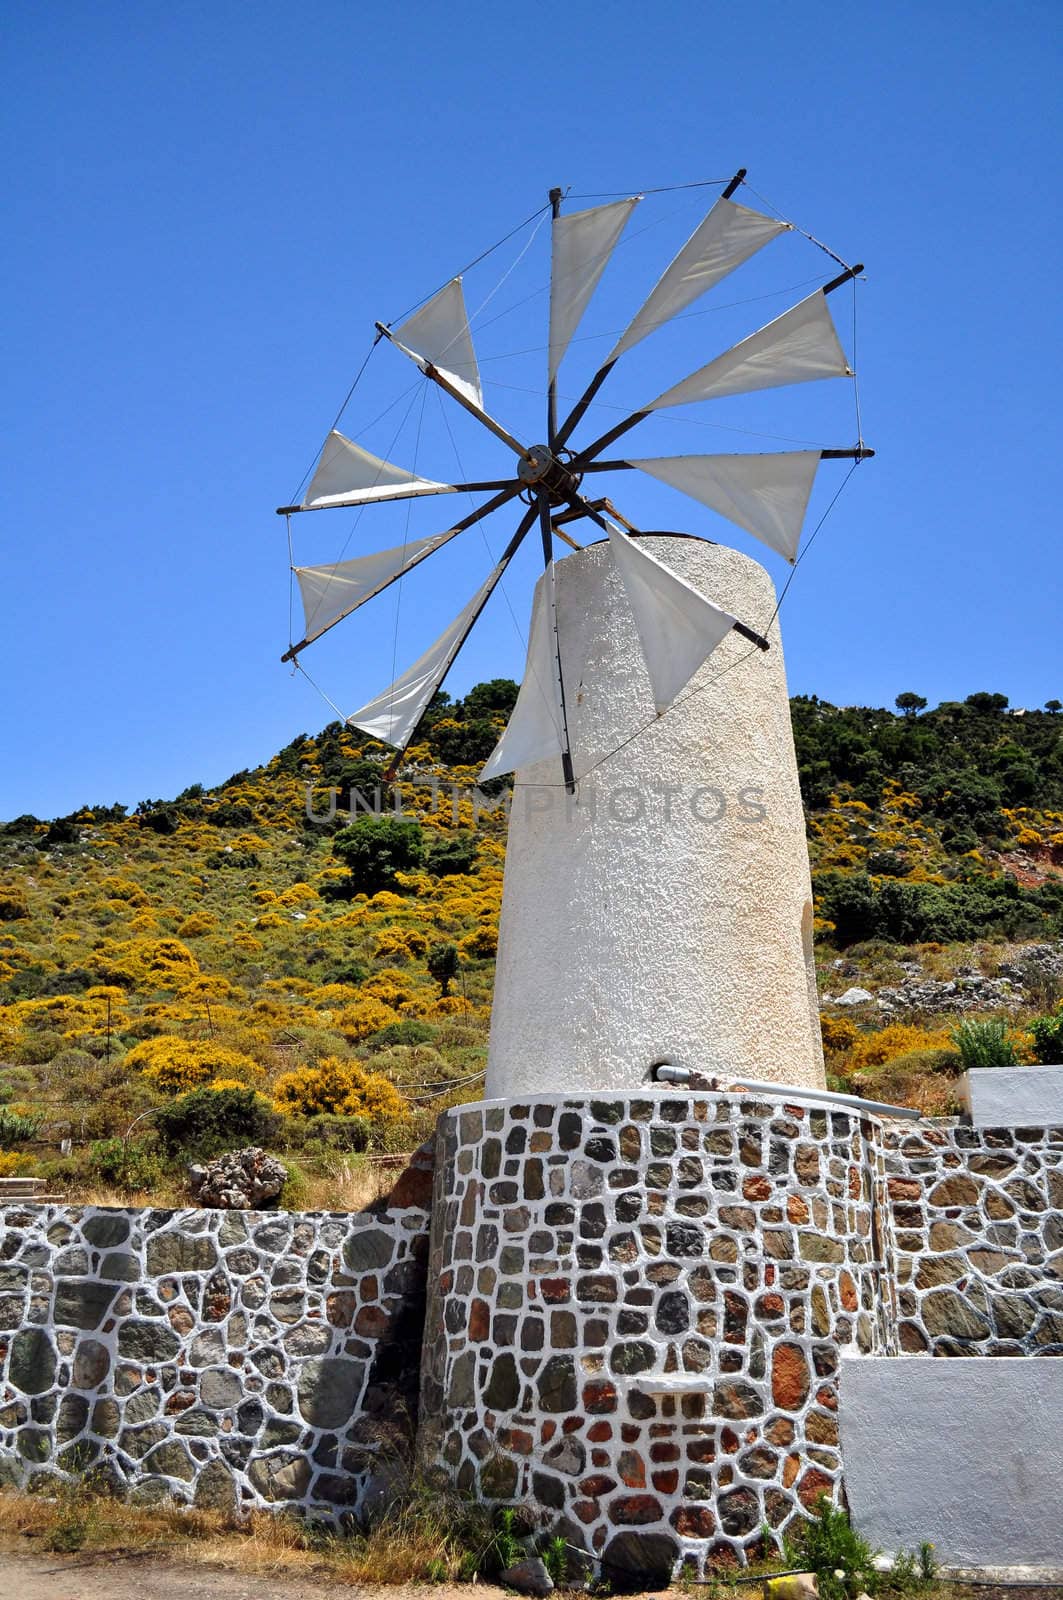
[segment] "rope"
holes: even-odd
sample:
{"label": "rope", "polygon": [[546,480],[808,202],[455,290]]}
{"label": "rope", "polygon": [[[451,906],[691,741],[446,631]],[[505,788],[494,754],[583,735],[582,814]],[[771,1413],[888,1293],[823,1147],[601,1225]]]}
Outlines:
{"label": "rope", "polygon": [[401,323],[445,288],[456,277],[460,277],[484,260],[543,213],[551,211],[550,203],[548,202],[518,224],[494,244],[481,253],[456,273],[452,273],[439,287],[422,297],[392,321]]}
{"label": "rope", "polygon": [[858,311],[858,293],[857,282],[854,276],[852,281],[853,297],[852,326],[852,359],[855,411],[858,447],[862,447],[863,439],[859,382],[859,368],[857,356]]}
{"label": "rope", "polygon": [[[372,343],[358,370],[352,383],[332,423],[326,432],[325,439],[336,428],[365,371],[373,352],[382,337],[378,332]],[[320,448],[310,463],[291,498],[291,504],[296,503],[311,473],[320,453]]]}
{"label": "rope", "polygon": [[289,566],[288,617],[288,637],[289,649],[294,645],[293,628],[295,571],[294,573],[294,555],[290,513],[285,518],[286,526]]}
{"label": "rope", "polygon": [[346,724],[348,719],[346,715],[325,692],[310,675],[302,664],[301,658],[296,657],[293,662],[292,670],[293,674],[297,671],[303,675],[311,686],[334,712],[341,722]]}
{"label": "rope", "polygon": [[851,264],[844,259],[813,235],[785,216],[765,197],[743,180],[743,185],[780,220],[784,222],[812,243],[837,263],[847,270],[851,270]]}
{"label": "rope", "polygon": [[[717,180],[702,180],[681,184],[636,189],[634,192],[642,195],[711,187],[724,187],[731,181],[730,177]],[[593,199],[626,198],[630,196],[631,191],[621,191],[617,192],[593,193],[581,193],[568,195],[567,198],[576,199]]]}

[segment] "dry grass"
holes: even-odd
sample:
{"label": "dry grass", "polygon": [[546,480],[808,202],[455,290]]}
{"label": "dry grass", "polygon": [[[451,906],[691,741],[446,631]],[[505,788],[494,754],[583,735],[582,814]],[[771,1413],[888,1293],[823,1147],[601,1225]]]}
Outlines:
{"label": "dry grass", "polygon": [[471,1576],[494,1541],[489,1521],[483,1510],[428,1491],[410,1493],[368,1531],[329,1532],[287,1515],[255,1512],[236,1522],[214,1513],[169,1504],[141,1507],[96,1494],[84,1486],[63,1488],[55,1497],[0,1490],[0,1552],[23,1552],[31,1545],[60,1553],[139,1554],[258,1575],[325,1576],[350,1584],[390,1586],[427,1581],[453,1581]]}
{"label": "dry grass", "polygon": [[364,1210],[389,1193],[402,1166],[390,1166],[384,1162],[375,1162],[362,1155],[327,1157],[320,1168],[312,1168],[304,1161],[299,1164],[303,1179],[300,1196],[300,1209],[356,1212]]}

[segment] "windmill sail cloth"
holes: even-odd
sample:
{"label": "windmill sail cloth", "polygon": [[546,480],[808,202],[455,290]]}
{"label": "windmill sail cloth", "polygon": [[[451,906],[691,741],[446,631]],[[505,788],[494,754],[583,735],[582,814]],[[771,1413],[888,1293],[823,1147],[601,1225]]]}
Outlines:
{"label": "windmill sail cloth", "polygon": [[553,381],[569,343],[633,209],[640,196],[556,218],[553,222],[549,344],[549,381]]}
{"label": "windmill sail cloth", "polygon": [[650,679],[657,714],[663,713],[733,626],[736,619],[707,600],[693,587],[646,552],[640,544],[611,527],[608,539],[631,606]]}
{"label": "windmill sail cloth", "polygon": [[501,574],[496,567],[471,600],[445,631],[415,663],[387,689],[347,718],[347,722],[376,738],[401,750],[406,746],[437,689],[448,671],[463,642]]}
{"label": "windmill sail cloth", "polygon": [[564,747],[564,725],[555,634],[555,564],[551,563],[536,590],[529,636],[526,668],[515,706],[502,736],[479,775],[482,782],[551,757],[560,757]]}
{"label": "windmill sail cloth", "polygon": [[831,377],[852,375],[822,291],[818,291],[643,407],[649,411],[696,401]]}
{"label": "windmill sail cloth", "polygon": [[305,641],[309,643],[385,588],[454,536],[453,529],[430,537],[408,541],[405,545],[330,565],[293,568],[299,584],[305,618]]}
{"label": "windmill sail cloth", "polygon": [[667,268],[607,359],[610,364],[666,321],[679,314],[782,232],[792,230],[790,225],[720,197]]}
{"label": "windmill sail cloth", "polygon": [[760,454],[689,455],[663,458],[629,460],[629,464],[697,500],[768,545],[788,560],[794,562],[821,451],[801,451]]}
{"label": "windmill sail cloth", "polygon": [[328,436],[302,503],[303,510],[373,502],[419,495],[455,492],[453,486],[427,479],[375,456],[334,429]]}
{"label": "windmill sail cloth", "polygon": [[451,281],[423,307],[392,332],[395,340],[422,365],[431,364],[482,411],[483,405],[481,382],[465,305],[461,277]]}

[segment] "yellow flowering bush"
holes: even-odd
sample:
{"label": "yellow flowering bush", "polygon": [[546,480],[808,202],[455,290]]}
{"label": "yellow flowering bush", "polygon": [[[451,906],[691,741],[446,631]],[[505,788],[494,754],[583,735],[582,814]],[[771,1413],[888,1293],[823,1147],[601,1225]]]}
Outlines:
{"label": "yellow flowering bush", "polygon": [[368,996],[339,1011],[335,1018],[334,1024],[346,1039],[353,1043],[359,1042],[399,1019],[396,1010],[375,997]]}
{"label": "yellow flowering bush", "polygon": [[393,1122],[407,1119],[410,1111],[408,1103],[390,1081],[382,1074],[368,1071],[361,1064],[327,1056],[315,1066],[305,1066],[280,1076],[274,1086],[275,1106],[283,1114],[310,1117],[321,1114],[363,1116],[374,1122]]}
{"label": "yellow flowering bush", "polygon": [[837,1053],[848,1051],[856,1042],[860,1036],[859,1031],[851,1019],[824,1014],[820,1019],[821,1032],[824,1051],[828,1053]]}
{"label": "yellow flowering bush", "polygon": [[897,1057],[919,1051],[949,1050],[953,1048],[948,1030],[931,1030],[905,1023],[893,1023],[874,1033],[860,1035],[849,1051],[846,1064],[848,1071],[852,1073],[880,1065]]}
{"label": "yellow flowering bush", "polygon": [[209,1083],[219,1076],[226,1076],[246,1085],[248,1078],[261,1075],[262,1069],[251,1057],[210,1040],[202,1041],[189,1040],[169,1035],[160,1035],[140,1042],[125,1057],[126,1065],[141,1072],[159,1089],[169,1093],[182,1093]]}

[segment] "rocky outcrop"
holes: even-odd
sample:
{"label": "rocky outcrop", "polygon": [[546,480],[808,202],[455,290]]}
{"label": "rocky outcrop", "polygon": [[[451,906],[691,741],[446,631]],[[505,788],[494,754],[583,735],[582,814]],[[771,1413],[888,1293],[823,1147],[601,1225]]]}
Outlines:
{"label": "rocky outcrop", "polygon": [[274,1208],[278,1203],[288,1173],[283,1163],[260,1148],[251,1147],[224,1154],[205,1164],[191,1164],[188,1169],[189,1189],[197,1204],[206,1207],[231,1210],[260,1210]]}

